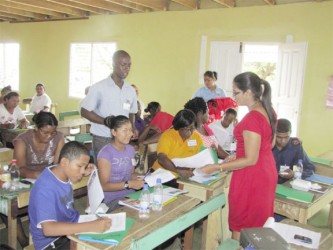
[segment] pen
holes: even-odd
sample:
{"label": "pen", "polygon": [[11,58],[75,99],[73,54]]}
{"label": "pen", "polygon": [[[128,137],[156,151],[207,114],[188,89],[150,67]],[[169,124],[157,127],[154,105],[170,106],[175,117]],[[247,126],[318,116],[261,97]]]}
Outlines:
{"label": "pen", "polygon": [[151,170],[151,168],[149,168],[143,178],[144,179],[148,176]]}

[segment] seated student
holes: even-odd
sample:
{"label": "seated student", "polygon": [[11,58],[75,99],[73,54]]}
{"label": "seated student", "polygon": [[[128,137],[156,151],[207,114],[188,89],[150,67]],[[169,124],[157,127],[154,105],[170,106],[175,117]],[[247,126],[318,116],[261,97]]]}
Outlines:
{"label": "seated student", "polygon": [[22,111],[19,107],[19,94],[16,92],[11,92],[4,96],[4,103],[0,105],[0,128],[10,129],[17,128],[27,128],[29,124],[29,122],[25,117]]}
{"label": "seated student", "polygon": [[227,109],[221,120],[216,120],[210,124],[209,123],[209,128],[213,131],[218,142],[221,147],[228,152],[230,152],[236,150],[232,148],[232,143],[234,142],[234,138],[233,133],[235,122],[237,116],[237,112],[234,108],[231,108]]}
{"label": "seated student", "polygon": [[229,154],[222,149],[217,140],[215,136],[213,131],[209,128],[207,124],[208,118],[208,108],[206,103],[202,97],[195,97],[187,102],[184,106],[184,108],[192,111],[196,116],[196,130],[201,136],[205,147],[216,149],[218,157],[222,159],[226,158]]}
{"label": "seated student", "polygon": [[110,116],[105,118],[104,122],[107,127],[111,129],[112,138],[110,143],[104,146],[97,155],[98,163],[99,177],[104,193],[104,203],[109,206],[109,211],[117,208],[119,199],[123,198],[128,194],[133,193],[134,191],[142,188],[144,184],[144,180],[138,178],[134,175],[135,151],[133,147],[129,143],[133,134],[133,129],[131,121],[125,116],[120,115],[118,116]]}
{"label": "seated student", "polygon": [[17,161],[21,176],[23,177],[36,179],[46,167],[58,162],[60,151],[64,144],[64,134],[57,130],[58,122],[54,114],[47,112],[40,112],[33,117],[33,121],[35,124],[35,128],[18,135],[14,140],[14,157]]}
{"label": "seated student", "polygon": [[[144,144],[157,143],[162,133],[166,130],[172,126],[172,122],[174,117],[170,114],[166,112],[161,111],[161,107],[159,103],[157,102],[150,102],[145,110],[145,112],[149,112],[150,114],[150,120],[143,131],[140,135],[138,139],[140,143]],[[147,119],[144,121],[146,122],[149,120]]]}
{"label": "seated student", "polygon": [[3,104],[4,102],[4,96],[11,92],[12,92],[11,86],[9,85],[5,87],[3,89],[2,87],[0,99],[0,104]]}
{"label": "seated student", "polygon": [[145,123],[143,119],[141,118],[142,108],[141,110],[141,105],[139,101],[137,101],[138,111],[135,115],[135,126],[139,133],[139,135],[142,133],[145,128]]}
{"label": "seated student", "polygon": [[[155,170],[162,168],[173,172],[176,177],[180,176],[186,178],[193,176],[193,169],[189,168],[182,168],[176,167],[172,161],[173,158],[183,158],[187,157],[192,156],[200,152],[200,148],[204,145],[201,137],[195,130],[195,125],[196,117],[194,113],[189,110],[185,109],[179,111],[176,115],[173,121],[173,127],[165,131],[161,136],[158,142],[157,151],[157,159],[154,163],[152,167]],[[174,181],[170,181],[172,182],[165,184],[174,187],[178,187],[178,184]]]}
{"label": "seated student", "polygon": [[[291,124],[289,120],[285,119],[278,119],[277,129],[276,134],[276,143],[272,151],[276,162],[276,167],[279,174],[278,182],[278,183],[282,183],[292,178],[293,178],[294,174],[292,170],[293,165],[297,164],[298,160],[302,158],[303,164],[303,169],[302,180],[312,175],[315,170],[315,166],[311,162],[303,148],[300,140],[294,137],[290,137],[291,131]],[[280,174],[280,166],[287,166],[290,168]]]}
{"label": "seated student", "polygon": [[83,176],[89,175],[94,167],[89,161],[90,158],[88,149],[82,144],[76,141],[72,141],[65,144],[60,153],[58,165],[46,168],[39,177],[33,186],[31,191],[28,210],[30,221],[30,229],[35,249],[70,249],[70,242],[66,235],[68,235],[85,232],[97,232],[102,233],[109,229],[111,225],[111,220],[107,218],[100,218],[90,222],[78,223],[79,213],[73,206],[74,201],[72,184],[81,180]]}
{"label": "seated student", "polygon": [[43,84],[42,83],[38,83],[36,86],[36,93],[32,98],[32,100],[30,106],[30,112],[34,113],[38,113],[41,111],[46,111],[46,112],[50,111],[51,104],[51,100],[49,96],[45,93],[45,88]]}

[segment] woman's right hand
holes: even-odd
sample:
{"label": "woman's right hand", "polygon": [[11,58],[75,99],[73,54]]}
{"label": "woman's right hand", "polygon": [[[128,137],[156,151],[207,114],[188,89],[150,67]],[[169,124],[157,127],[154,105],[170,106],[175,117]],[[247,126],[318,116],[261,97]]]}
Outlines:
{"label": "woman's right hand", "polygon": [[129,181],[128,180],[129,188],[137,190],[143,188],[145,181],[142,179],[133,179]]}
{"label": "woman's right hand", "polygon": [[102,233],[110,229],[110,228],[112,224],[112,220],[109,218],[105,216],[101,216],[101,218],[99,218],[96,220],[94,222],[95,229],[94,232]]}
{"label": "woman's right hand", "polygon": [[233,155],[230,155],[224,159],[224,162],[228,162],[236,160],[236,154],[231,154]]}

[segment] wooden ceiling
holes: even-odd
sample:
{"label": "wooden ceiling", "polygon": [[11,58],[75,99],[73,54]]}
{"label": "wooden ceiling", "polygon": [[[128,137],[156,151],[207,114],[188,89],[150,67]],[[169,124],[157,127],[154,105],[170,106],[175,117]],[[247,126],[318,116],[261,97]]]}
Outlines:
{"label": "wooden ceiling", "polygon": [[332,1],[330,0],[0,0],[0,22],[8,22],[12,23],[25,22],[31,22],[50,21],[65,20],[86,19],[94,15],[110,15],[121,14],[142,13],[160,11],[187,11],[203,9],[226,8],[231,8],[255,6],[288,4],[304,2],[313,2]]}

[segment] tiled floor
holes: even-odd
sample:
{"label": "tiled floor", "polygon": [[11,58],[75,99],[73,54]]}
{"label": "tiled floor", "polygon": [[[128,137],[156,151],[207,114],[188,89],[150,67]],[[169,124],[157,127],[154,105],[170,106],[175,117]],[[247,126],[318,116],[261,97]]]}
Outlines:
{"label": "tiled floor", "polygon": [[[309,224],[310,224],[317,227],[325,229],[329,231],[327,224],[328,217],[329,213],[329,205],[323,209],[315,215],[309,220]],[[193,250],[195,250],[200,249],[201,245],[201,234],[202,230],[201,226],[199,226],[195,228],[194,235]],[[77,199],[75,202],[75,207],[81,212],[79,213],[84,213],[84,210],[86,207],[87,202],[86,197],[82,197],[84,198]],[[7,244],[7,230],[4,226],[4,224],[0,224],[0,243],[5,244]],[[179,240],[176,239],[174,242],[170,242],[169,246],[165,246],[160,250],[176,250],[180,249],[179,244]],[[29,234],[29,228],[28,217],[26,216],[22,218],[24,229],[27,235]],[[21,246],[17,243],[17,250],[22,250]]]}

